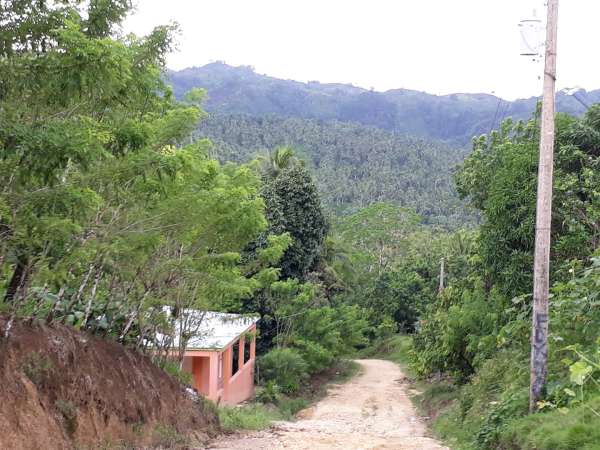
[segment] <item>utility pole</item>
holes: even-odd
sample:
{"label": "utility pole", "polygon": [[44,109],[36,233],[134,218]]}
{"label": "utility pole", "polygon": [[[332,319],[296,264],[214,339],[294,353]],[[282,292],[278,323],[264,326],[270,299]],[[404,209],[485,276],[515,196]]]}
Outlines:
{"label": "utility pole", "polygon": [[543,98],[541,122],[538,177],[534,265],[533,312],[532,322],[530,381],[530,412],[534,412],[537,408],[537,403],[541,397],[547,377],[548,337],[548,312],[550,245],[552,202],[553,156],[554,149],[555,121],[555,94],[558,0],[547,0],[547,20]]}
{"label": "utility pole", "polygon": [[439,289],[438,293],[441,295],[443,291],[444,287],[445,268],[444,265],[445,262],[443,256],[440,261],[440,268],[439,285]]}

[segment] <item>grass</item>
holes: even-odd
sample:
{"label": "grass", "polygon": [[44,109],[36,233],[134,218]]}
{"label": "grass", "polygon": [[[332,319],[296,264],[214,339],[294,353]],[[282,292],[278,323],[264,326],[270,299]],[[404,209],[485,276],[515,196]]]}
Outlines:
{"label": "grass", "polygon": [[154,429],[154,438],[159,447],[161,447],[172,449],[184,449],[189,448],[190,440],[188,436],[180,433],[173,427],[169,425],[161,425],[156,426]]}
{"label": "grass", "polygon": [[269,427],[273,421],[286,420],[292,420],[299,411],[306,408],[311,402],[307,399],[302,397],[295,397],[281,396],[278,400],[276,404],[266,404],[255,402],[237,406],[230,407],[226,406],[220,407],[218,411],[220,422],[223,429],[227,431],[246,430],[260,430]]}
{"label": "grass", "polygon": [[35,385],[39,386],[52,377],[53,372],[55,368],[51,359],[47,356],[40,352],[32,352],[25,357],[21,369],[25,374]]}
{"label": "grass", "polygon": [[[459,385],[446,378],[434,378],[427,380],[413,380],[413,386],[421,393],[411,397],[422,415],[426,416],[435,435],[453,450],[600,450],[600,393],[588,393],[585,401],[565,409],[557,409],[527,415],[527,399],[528,372],[527,362],[519,352],[498,352],[494,358],[485,362],[467,384]],[[408,376],[413,377],[410,367],[411,340],[409,336],[398,335],[365,351],[365,356],[389,359],[401,365]]]}
{"label": "grass", "polygon": [[600,411],[600,394],[587,400],[583,403],[566,411],[554,410],[549,412],[530,415],[513,421],[508,424],[504,432],[500,434],[499,441],[502,449],[570,450],[600,450],[600,418],[598,411]]}
{"label": "grass", "polygon": [[77,408],[72,402],[60,399],[55,401],[55,407],[60,413],[63,419],[65,429],[69,435],[73,435],[77,428]]}
{"label": "grass", "polygon": [[348,360],[341,360],[335,365],[323,372],[313,376],[308,384],[301,389],[297,396],[291,396],[281,395],[275,403],[264,404],[259,402],[255,402],[231,407],[224,406],[219,408],[218,413],[222,428],[227,431],[246,430],[260,430],[269,427],[272,422],[282,420],[293,420],[298,412],[326,396],[328,385],[332,383],[340,384],[348,381],[359,373],[362,366],[354,361]]}
{"label": "grass", "polygon": [[276,407],[259,403],[252,403],[247,405],[230,407],[225,406],[219,408],[219,417],[222,428],[227,431],[244,430],[260,430],[268,427],[273,421],[280,420],[285,420],[282,412]]}
{"label": "grass", "polygon": [[398,334],[363,350],[359,354],[361,358],[369,358],[386,359],[394,362],[401,366],[405,374],[410,377],[414,377],[414,374],[409,365],[410,357],[410,352],[412,348],[412,340],[410,336],[401,334]]}

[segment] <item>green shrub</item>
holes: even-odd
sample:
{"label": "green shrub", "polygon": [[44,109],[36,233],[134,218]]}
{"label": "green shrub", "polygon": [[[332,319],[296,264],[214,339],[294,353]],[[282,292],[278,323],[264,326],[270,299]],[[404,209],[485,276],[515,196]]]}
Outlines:
{"label": "green shrub", "polygon": [[265,404],[277,404],[282,395],[280,387],[272,380],[263,385],[256,388],[255,399],[259,402]]}
{"label": "green shrub", "polygon": [[420,322],[420,328],[414,338],[415,349],[413,367],[419,375],[425,376],[438,372],[450,373],[465,381],[486,360],[496,352],[496,334],[501,319],[500,315],[504,308],[505,299],[495,291],[487,295],[481,282],[477,281],[472,289],[457,290],[452,288],[446,288],[443,301],[428,308]]}
{"label": "green shrub", "polygon": [[242,430],[260,430],[268,427],[272,421],[284,419],[281,414],[276,408],[255,403],[248,405],[232,407],[223,407],[219,408],[219,417],[221,425],[224,429],[229,431]]}
{"label": "green shrub", "polygon": [[297,413],[308,406],[309,402],[307,399],[300,397],[292,397],[282,396],[279,400],[277,405],[280,412],[285,419],[288,420],[292,419]]}
{"label": "green shrub", "polygon": [[410,361],[411,355],[413,349],[412,340],[409,336],[403,335],[397,335],[387,341],[384,345],[388,350],[388,358],[393,361],[400,364],[406,364]]}
{"label": "green shrub", "polygon": [[527,412],[528,404],[528,391],[524,389],[508,395],[504,395],[500,402],[494,402],[490,403],[490,408],[474,438],[477,448],[488,449],[492,450],[497,448],[499,437],[510,421],[515,418],[523,416]]}
{"label": "green shrub", "polygon": [[272,350],[259,359],[258,365],[260,378],[266,383],[271,381],[280,387],[283,392],[288,393],[297,392],[302,384],[308,377],[308,366],[298,351],[290,348],[278,348]]}
{"label": "green shrub", "polygon": [[294,350],[298,351],[307,365],[307,372],[312,374],[319,372],[333,365],[335,360],[335,356],[332,351],[329,350],[319,343],[302,339],[297,339],[294,343]]}
{"label": "green shrub", "polygon": [[528,361],[520,352],[504,350],[497,353],[495,357],[486,361],[472,378],[469,383],[458,387],[456,391],[454,406],[437,419],[434,428],[440,430],[443,436],[457,439],[461,445],[478,449],[497,449],[499,435],[511,421],[528,413]]}
{"label": "green shrub", "polygon": [[191,386],[193,379],[191,374],[182,370],[179,363],[176,361],[161,359],[157,363],[162,369],[170,375],[177,379],[181,384]]}

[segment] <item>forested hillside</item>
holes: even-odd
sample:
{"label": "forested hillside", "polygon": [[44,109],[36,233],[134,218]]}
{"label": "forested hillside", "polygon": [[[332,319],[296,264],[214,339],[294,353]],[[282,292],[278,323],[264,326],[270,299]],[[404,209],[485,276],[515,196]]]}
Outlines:
{"label": "forested hillside", "polygon": [[[206,111],[224,113],[243,113],[255,116],[264,116],[274,114],[282,116],[358,122],[388,130],[468,145],[472,136],[488,133],[499,125],[503,118],[528,119],[535,109],[537,99],[533,97],[509,102],[487,94],[465,94],[461,93],[439,96],[406,89],[396,89],[383,92],[377,92],[343,84],[324,84],[317,82],[302,83],[290,80],[283,80],[258,74],[250,66],[234,67],[218,62],[199,67],[195,67],[169,73],[169,79],[173,86],[175,95],[179,97],[193,87],[205,88],[209,94],[206,104]],[[559,111],[580,115],[586,109],[574,98],[558,92],[557,101]],[[600,90],[580,94],[588,104],[600,101]]]}
{"label": "forested hillside", "polygon": [[374,202],[388,201],[415,208],[426,222],[454,226],[472,221],[474,216],[468,213],[455,191],[451,179],[453,168],[462,161],[467,151],[440,143],[393,133],[373,127],[336,121],[330,122],[299,118],[263,117],[215,114],[201,123],[198,134],[212,139],[214,156],[223,161],[246,162],[256,157],[269,157],[269,152],[280,146],[293,147],[315,175],[324,203],[332,209],[339,212],[364,207]]}

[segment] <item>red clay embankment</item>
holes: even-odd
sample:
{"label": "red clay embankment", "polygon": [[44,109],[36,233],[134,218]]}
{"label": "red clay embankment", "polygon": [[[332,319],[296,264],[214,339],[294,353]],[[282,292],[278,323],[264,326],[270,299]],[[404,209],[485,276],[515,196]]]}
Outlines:
{"label": "red clay embankment", "polygon": [[[178,382],[152,363],[148,357],[115,343],[63,326],[51,326],[15,321],[8,340],[0,336],[0,449],[55,449],[94,448],[100,445],[121,445],[128,448],[136,447],[167,446],[186,437],[198,443],[218,429],[218,420],[213,410],[201,400],[193,400]],[[4,331],[7,319],[0,317],[0,331]]]}

